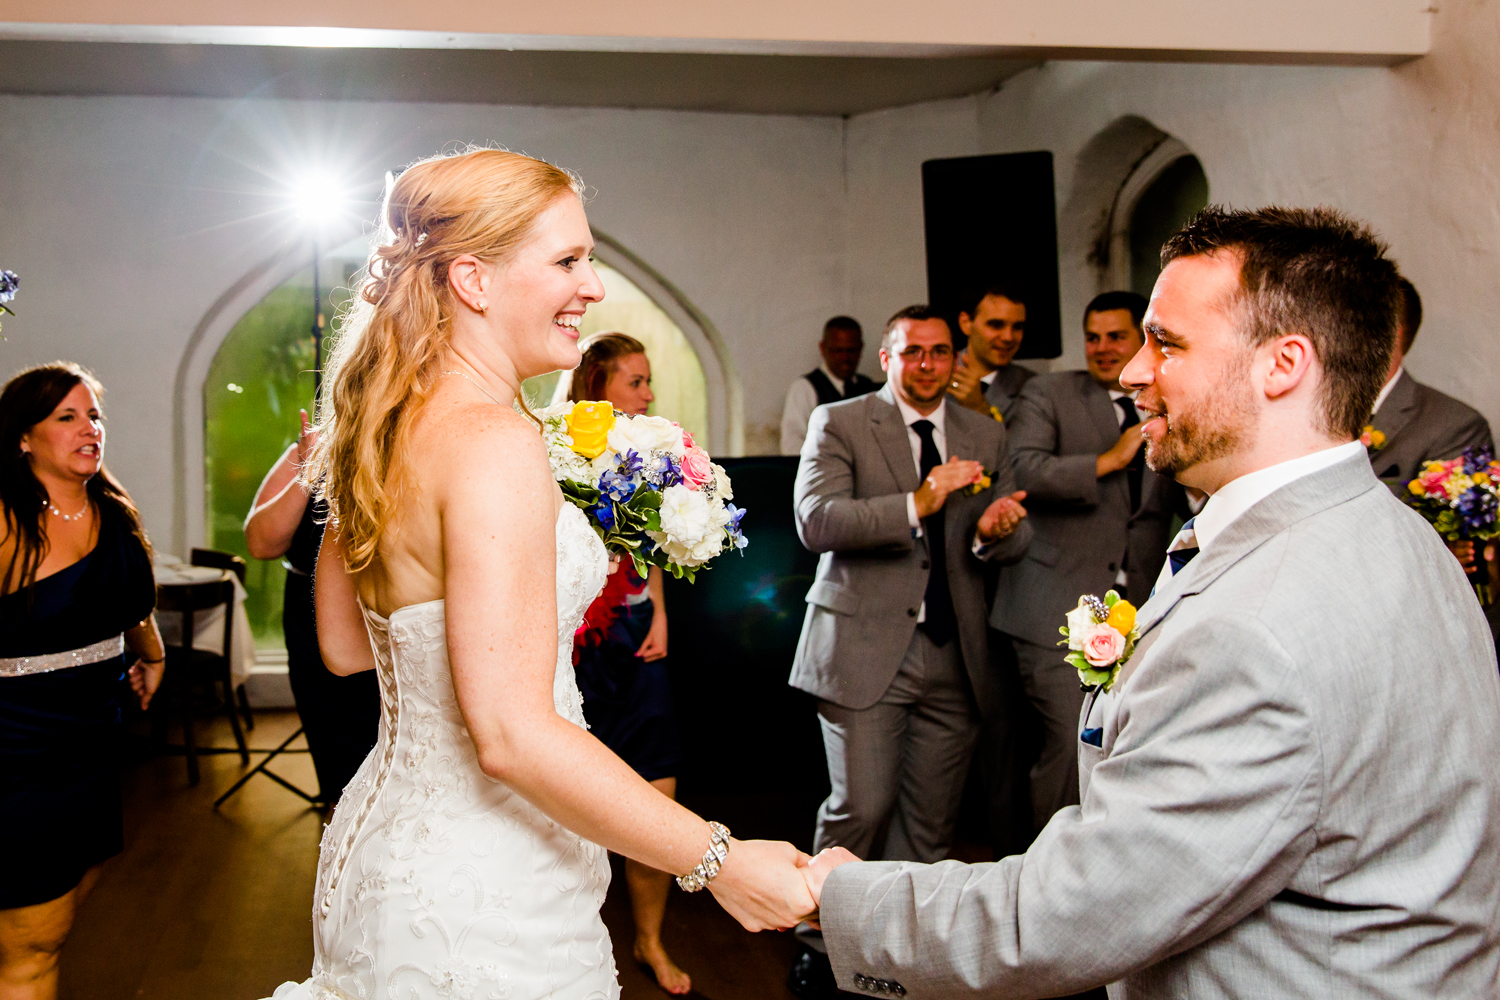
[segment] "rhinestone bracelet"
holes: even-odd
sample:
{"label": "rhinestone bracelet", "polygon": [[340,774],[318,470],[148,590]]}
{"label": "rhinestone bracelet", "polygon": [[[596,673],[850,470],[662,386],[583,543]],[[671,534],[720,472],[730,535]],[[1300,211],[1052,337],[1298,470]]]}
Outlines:
{"label": "rhinestone bracelet", "polygon": [[696,892],[706,887],[719,873],[722,863],[727,856],[730,833],[728,828],[716,821],[708,821],[711,842],[700,863],[690,873],[676,878],[677,885],[685,892]]}

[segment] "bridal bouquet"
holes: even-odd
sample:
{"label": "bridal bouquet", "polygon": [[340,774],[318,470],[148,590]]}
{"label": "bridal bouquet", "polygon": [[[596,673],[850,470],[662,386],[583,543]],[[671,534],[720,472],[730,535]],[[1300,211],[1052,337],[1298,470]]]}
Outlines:
{"label": "bridal bouquet", "polygon": [[606,401],[562,402],[538,411],[554,477],[567,499],[582,509],[610,551],[630,558],[643,578],[652,564],[691,581],[697,569],[728,548],[740,551],[748,545],[740,527],[745,511],[728,502],[734,497],[728,474],[677,424],[662,417],[620,414]]}
{"label": "bridal bouquet", "polygon": [[[1500,537],[1500,465],[1486,448],[1471,448],[1453,460],[1428,462],[1417,478],[1409,481],[1406,502],[1432,524],[1446,541],[1472,540],[1481,541]],[[1475,583],[1481,600],[1487,600],[1487,587],[1482,583]]]}
{"label": "bridal bouquet", "polygon": [[19,277],[15,272],[8,270],[0,270],[0,314],[16,315],[6,304],[14,299],[19,287]]}

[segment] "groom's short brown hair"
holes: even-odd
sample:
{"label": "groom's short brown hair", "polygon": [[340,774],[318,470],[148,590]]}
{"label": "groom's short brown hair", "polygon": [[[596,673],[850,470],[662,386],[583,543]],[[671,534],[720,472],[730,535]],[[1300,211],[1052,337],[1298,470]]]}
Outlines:
{"label": "groom's short brown hair", "polygon": [[1302,333],[1310,339],[1323,370],[1321,397],[1325,431],[1357,438],[1367,421],[1388,370],[1395,343],[1401,300],[1398,272],[1383,243],[1368,228],[1330,208],[1298,209],[1270,207],[1252,211],[1233,211],[1210,205],[1167,241],[1160,254],[1163,267],[1180,257],[1232,254],[1240,263],[1240,292],[1228,308],[1238,312],[1238,328],[1253,347],[1285,334]]}

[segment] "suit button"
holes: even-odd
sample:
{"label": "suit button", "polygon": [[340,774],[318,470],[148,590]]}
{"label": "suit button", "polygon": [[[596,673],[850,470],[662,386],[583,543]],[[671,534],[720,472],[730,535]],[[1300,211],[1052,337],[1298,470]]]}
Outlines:
{"label": "suit button", "polygon": [[909,616],[915,618],[919,613],[917,608],[911,608],[907,610]]}
{"label": "suit button", "polygon": [[1118,567],[1116,563],[1112,562],[1108,564],[1108,570],[1111,572],[1117,572]]}
{"label": "suit button", "polygon": [[899,997],[905,997],[906,992],[903,986],[897,982],[892,982],[891,986],[893,994]]}
{"label": "suit button", "polygon": [[924,559],[921,563],[921,569],[926,570],[930,569],[930,562]]}
{"label": "suit button", "polygon": [[857,988],[864,990],[868,989],[868,985],[869,981],[867,977],[862,974],[856,974],[854,977],[854,982]]}

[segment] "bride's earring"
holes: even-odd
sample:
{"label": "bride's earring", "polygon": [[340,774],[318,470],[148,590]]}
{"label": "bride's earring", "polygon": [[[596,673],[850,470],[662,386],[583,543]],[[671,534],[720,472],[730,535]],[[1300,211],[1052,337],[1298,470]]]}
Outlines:
{"label": "bride's earring", "polygon": [[483,299],[477,302],[477,310],[483,315],[487,314],[487,304]]}

